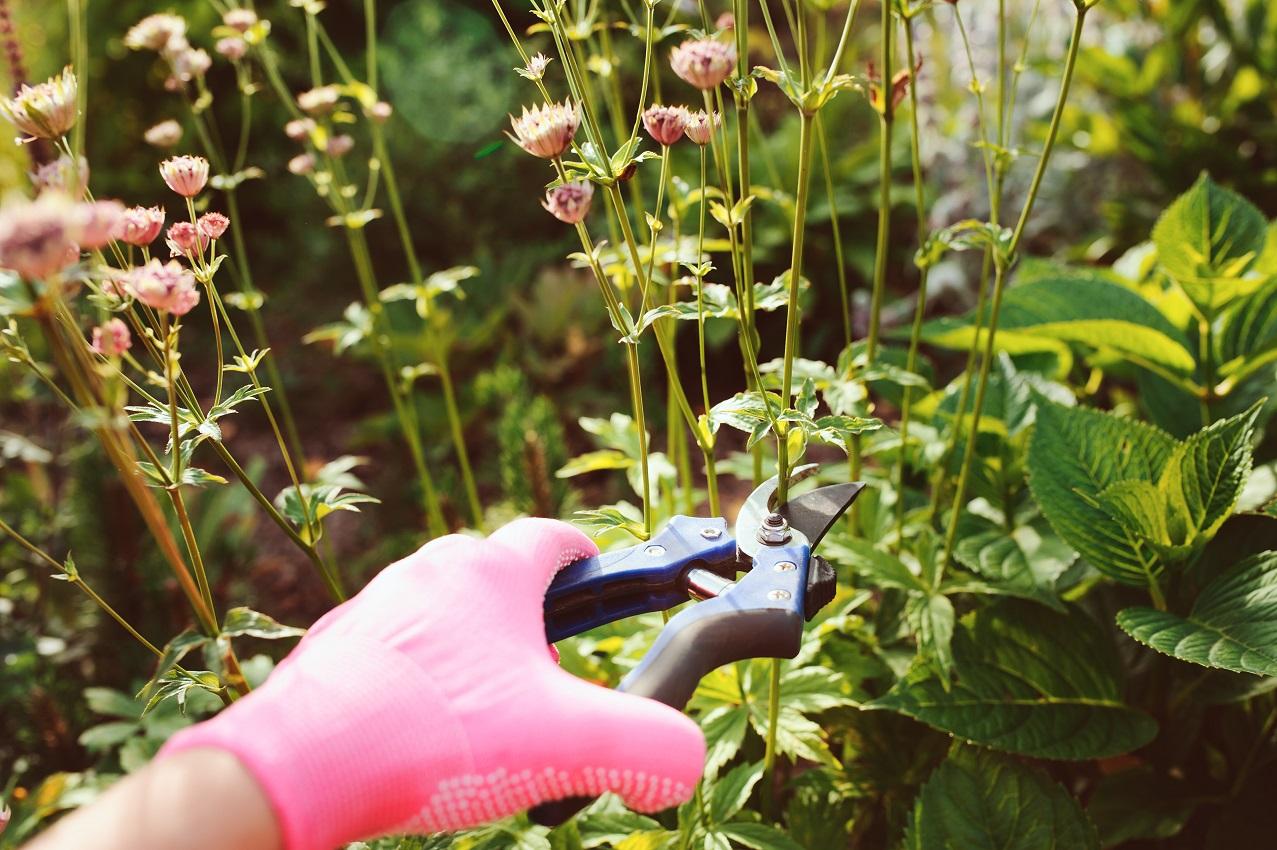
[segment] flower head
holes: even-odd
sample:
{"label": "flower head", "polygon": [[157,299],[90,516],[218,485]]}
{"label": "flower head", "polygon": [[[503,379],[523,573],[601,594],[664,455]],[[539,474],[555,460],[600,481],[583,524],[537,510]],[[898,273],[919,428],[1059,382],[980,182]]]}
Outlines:
{"label": "flower head", "polygon": [[225,233],[231,221],[223,214],[216,212],[209,212],[201,216],[197,221],[197,226],[201,234],[210,240],[217,240]]}
{"label": "flower head", "polygon": [[138,206],[125,209],[117,224],[116,238],[128,244],[140,247],[149,245],[158,237],[165,220],[165,211],[157,206],[147,208]]}
{"label": "flower head", "polygon": [[672,106],[653,105],[643,113],[642,121],[645,128],[654,141],[664,146],[674,145],[683,135],[688,117],[688,110],[681,106]]}
{"label": "flower head", "polygon": [[323,115],[333,110],[340,98],[340,90],[335,85],[328,85],[308,90],[297,95],[297,102],[300,109],[311,115]]}
{"label": "flower head", "polygon": [[78,234],[76,240],[82,248],[91,250],[104,247],[115,239],[125,212],[123,205],[117,201],[109,200],[101,200],[77,205],[75,212],[75,223]]}
{"label": "flower head", "polygon": [[313,173],[316,163],[314,156],[308,152],[292,157],[287,164],[287,168],[289,172],[295,175],[302,176]]}
{"label": "flower head", "polygon": [[7,203],[0,211],[0,266],[14,270],[28,280],[44,279],[73,263],[78,256],[77,239],[79,235],[76,223],[76,205],[65,193],[51,192],[42,195],[34,201],[21,199]]}
{"label": "flower head", "polygon": [[724,11],[715,19],[715,26],[717,30],[724,31],[735,30],[735,18],[733,13],[729,11]]}
{"label": "flower head", "polygon": [[529,59],[526,65],[522,68],[515,68],[517,73],[527,79],[534,81],[538,81],[542,79],[547,68],[552,59],[541,53],[537,53]]}
{"label": "flower head", "polygon": [[291,139],[295,141],[301,141],[307,138],[316,128],[316,123],[313,119],[307,118],[289,120],[285,126],[285,134]]}
{"label": "flower head", "polygon": [[684,126],[684,131],[687,137],[695,144],[703,147],[712,141],[714,134],[721,125],[721,115],[717,112],[710,113],[702,110],[688,114]]}
{"label": "flower head", "polygon": [[326,148],[326,152],[333,157],[342,157],[354,147],[354,138],[347,134],[334,135],[327,141]]}
{"label": "flower head", "polygon": [[149,144],[158,148],[172,148],[181,140],[183,133],[182,127],[176,120],[168,119],[157,124],[146,130],[144,134],[144,140]]}
{"label": "flower head", "polygon": [[199,194],[206,186],[209,176],[209,163],[204,157],[183,155],[164,160],[160,165],[160,173],[168,187],[183,197],[193,197]]}
{"label": "flower head", "polygon": [[125,45],[131,49],[161,51],[169,47],[171,42],[179,42],[185,45],[186,23],[182,17],[171,14],[153,14],[143,19],[129,30],[124,39]]}
{"label": "flower head", "polygon": [[170,257],[187,257],[201,255],[207,246],[209,240],[203,235],[196,225],[188,221],[177,221],[170,226],[166,234],[166,243],[170,250]]}
{"label": "flower head", "polygon": [[550,189],[542,203],[543,207],[559,220],[569,224],[575,224],[583,220],[589,211],[594,191],[593,184],[588,181],[578,181],[564,184]]}
{"label": "flower head", "polygon": [[0,99],[0,112],[22,132],[32,138],[56,139],[62,136],[77,122],[78,81],[71,68],[67,66],[61,74],[35,86],[23,85],[14,97]]}
{"label": "flower head", "polygon": [[68,156],[64,154],[57,159],[39,166],[35,172],[30,175],[33,184],[37,192],[56,191],[64,193],[77,200],[83,196],[87,188],[89,176],[89,167],[85,157],[79,157],[78,164]]}
{"label": "flower head", "polygon": [[153,258],[147,264],[129,270],[126,280],[126,287],[139,301],[155,309],[179,316],[184,315],[199,303],[200,297],[193,274],[173,260],[163,263]]}
{"label": "flower head", "polygon": [[173,72],[173,79],[180,83],[185,83],[204,76],[211,66],[212,60],[208,53],[202,49],[193,49],[187,46],[182,49],[175,51],[168,56]]}
{"label": "flower head", "polygon": [[244,8],[230,9],[223,16],[223,24],[241,33],[245,33],[258,23],[258,17],[253,10]]}
{"label": "flower head", "polygon": [[248,48],[247,42],[243,39],[237,36],[223,38],[218,40],[215,45],[215,51],[232,62],[237,62],[246,55]]}
{"label": "flower head", "polygon": [[365,114],[368,119],[378,124],[384,124],[393,115],[393,108],[391,104],[385,101],[377,101],[365,109]]}
{"label": "flower head", "polygon": [[112,357],[120,355],[132,347],[131,334],[125,322],[118,318],[112,318],[92,330],[92,346],[93,351],[103,356]]}
{"label": "flower head", "polygon": [[565,100],[562,104],[550,103],[535,106],[530,110],[524,107],[519,118],[511,117],[511,123],[514,133],[510,136],[522,148],[530,154],[547,159],[558,157],[569,148],[581,121],[580,106]]}
{"label": "flower head", "polygon": [[714,89],[730,76],[737,62],[737,53],[734,45],[711,38],[687,40],[672,50],[670,61],[674,72],[683,80],[702,90]]}

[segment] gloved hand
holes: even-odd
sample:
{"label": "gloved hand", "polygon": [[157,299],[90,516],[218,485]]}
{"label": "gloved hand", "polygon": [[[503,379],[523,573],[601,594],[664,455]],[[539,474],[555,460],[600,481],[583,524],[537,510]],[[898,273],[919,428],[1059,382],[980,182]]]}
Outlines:
{"label": "gloved hand", "polygon": [[455,535],[438,539],[380,573],[363,591],[319,620],[265,684],[212,719],[177,734],[159,757],[204,746],[233,752],[261,784],[274,809],[287,850],[323,850],[373,835],[454,830],[498,819],[547,800],[613,791],[638,811],[656,811],[688,799],[701,772],[705,747],[698,726],[683,714],[657,702],[593,685],[560,669],[545,645],[542,606],[545,592],[558,569],[598,550],[586,536],[564,523],[523,518],[480,540]]}

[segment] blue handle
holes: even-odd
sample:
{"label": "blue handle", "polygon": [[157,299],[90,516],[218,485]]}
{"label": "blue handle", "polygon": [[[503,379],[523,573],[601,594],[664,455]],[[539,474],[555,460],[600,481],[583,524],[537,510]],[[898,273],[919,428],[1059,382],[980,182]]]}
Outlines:
{"label": "blue handle", "polygon": [[602,625],[640,614],[665,610],[687,600],[687,593],[680,580],[691,566],[706,566],[734,577],[737,552],[735,539],[728,533],[725,519],[676,516],[657,534],[646,543],[574,562],[559,572],[547,592],[544,608],[547,640],[552,643]]}

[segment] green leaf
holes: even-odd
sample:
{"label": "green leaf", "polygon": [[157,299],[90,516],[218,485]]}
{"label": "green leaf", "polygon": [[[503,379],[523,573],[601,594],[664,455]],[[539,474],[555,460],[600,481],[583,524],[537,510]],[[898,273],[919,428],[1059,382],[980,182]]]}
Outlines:
{"label": "green leaf", "polygon": [[1001,590],[1041,601],[1053,606],[1060,605],[1055,598],[1055,582],[1076,559],[1076,553],[1057,536],[1044,517],[1038,515],[1027,521],[1017,521],[1011,531],[987,518],[966,512],[959,521],[958,540],[954,553],[956,559],[977,574],[994,582]]}
{"label": "green leaf", "polygon": [[1254,264],[1264,250],[1267,237],[1267,221],[1259,210],[1239,195],[1216,184],[1204,172],[1190,190],[1176,200],[1163,213],[1153,229],[1152,238],[1157,248],[1160,264],[1204,313],[1210,313],[1239,293],[1238,281]]}
{"label": "green leaf", "polygon": [[139,695],[144,699],[150,699],[160,679],[168,674],[190,652],[205,645],[210,641],[208,637],[188,628],[168,642],[164,647],[154,673]]}
{"label": "green leaf", "polygon": [[568,478],[600,470],[621,470],[629,468],[637,463],[635,459],[628,457],[620,451],[613,449],[601,449],[580,455],[570,460],[554,473],[557,478]]}
{"label": "green leaf", "polygon": [[1028,454],[1029,484],[1035,498],[1054,531],[1102,573],[1120,582],[1145,586],[1158,569],[1153,551],[1098,504],[1097,495],[1111,484],[1129,479],[1156,480],[1176,447],[1173,438],[1154,427],[1094,410],[1064,406],[1042,399],[1038,406],[1037,419]]}
{"label": "green leaf", "polygon": [[732,840],[754,850],[806,850],[781,830],[768,824],[739,822],[721,825],[718,830]]}
{"label": "green leaf", "polygon": [[1099,850],[1097,832],[1072,796],[1042,771],[1022,764],[1012,758],[968,747],[957,747],[933,773],[920,792],[910,816],[905,846],[927,850],[973,850],[977,848],[997,848],[1001,850]]}
{"label": "green leaf", "polygon": [[651,818],[629,811],[584,814],[576,821],[584,848],[590,848],[617,843],[634,834],[646,831],[660,830],[660,824]]}
{"label": "green leaf", "polygon": [[246,636],[270,640],[304,636],[306,629],[284,626],[269,616],[245,607],[238,607],[228,610],[222,626],[222,635],[228,637]]}
{"label": "green leaf", "polygon": [[105,715],[135,720],[141,715],[141,706],[135,699],[122,692],[103,687],[91,687],[85,689],[84,693],[89,709],[95,713]]}
{"label": "green leaf", "polygon": [[709,790],[708,799],[708,810],[710,822],[716,825],[725,822],[743,808],[751,795],[755,786],[763,776],[763,763],[761,762],[742,764],[720,777]]}
{"label": "green leaf", "polygon": [[1118,614],[1117,624],[1135,639],[1162,653],[1194,664],[1263,676],[1277,676],[1277,553],[1265,552],[1241,561],[1209,583],[1198,597],[1187,617],[1143,607],[1125,609]]}
{"label": "green leaf", "polygon": [[134,722],[117,721],[94,726],[84,731],[77,740],[79,744],[92,752],[101,752],[106,751],[122,743],[137,733],[139,726]]}
{"label": "green leaf", "polygon": [[934,660],[943,678],[947,679],[953,673],[953,657],[951,644],[954,630],[955,614],[952,603],[943,594],[936,593],[925,596],[917,595],[909,599],[905,611],[907,620],[917,636],[918,648],[923,657]]}
{"label": "green leaf", "polygon": [[747,708],[735,706],[720,706],[705,714],[699,719],[707,746],[704,770],[705,777],[712,780],[717,774],[719,769],[732,759],[740,751],[749,723],[749,713]]}
{"label": "green leaf", "polygon": [[1170,500],[1185,512],[1193,530],[1207,537],[1211,537],[1231,514],[1243,490],[1252,465],[1252,446],[1256,422],[1264,402],[1257,402],[1245,412],[1217,422],[1190,436],[1172,455],[1159,484]]}
{"label": "green leaf", "polygon": [[959,738],[1000,750],[1041,758],[1075,760],[1109,757],[1134,750],[1151,740],[1158,728],[1151,718],[1123,704],[1120,697],[1120,665],[1108,638],[1078,609],[1062,615],[1019,600],[1006,600],[963,617],[952,639],[956,680],[948,687],[924,667],[915,668],[885,695],[865,707],[891,710],[914,718]]}
{"label": "green leaf", "polygon": [[849,565],[853,574],[873,586],[881,588],[894,588],[916,593],[930,594],[931,587],[898,558],[877,548],[865,539],[839,536],[829,538],[822,543],[822,555],[833,562]]}
{"label": "green leaf", "polygon": [[1087,813],[1098,829],[1102,847],[1112,847],[1134,840],[1171,838],[1179,833],[1194,810],[1193,793],[1189,783],[1166,776],[1151,767],[1142,766],[1101,777],[1088,801]]}

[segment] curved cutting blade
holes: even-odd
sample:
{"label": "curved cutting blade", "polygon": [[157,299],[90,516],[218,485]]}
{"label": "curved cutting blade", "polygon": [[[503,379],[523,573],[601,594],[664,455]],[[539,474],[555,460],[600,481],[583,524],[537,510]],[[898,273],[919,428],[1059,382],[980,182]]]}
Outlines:
{"label": "curved cutting blade", "polygon": [[[832,525],[851,505],[865,486],[862,482],[853,482],[822,487],[789,499],[785,505],[778,507],[774,502],[779,483],[778,477],[773,477],[756,488],[740,509],[735,528],[735,534],[740,554],[753,557],[763,545],[758,541],[757,533],[765,516],[775,510],[785,517],[791,529],[803,535],[813,550]],[[808,464],[794,469],[790,476],[790,486],[815,475],[818,469],[818,464]]]}

